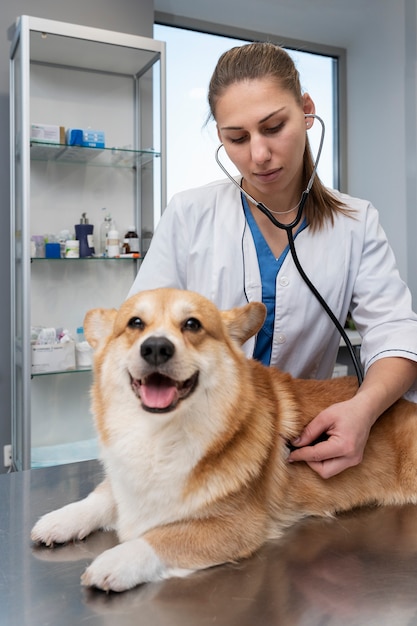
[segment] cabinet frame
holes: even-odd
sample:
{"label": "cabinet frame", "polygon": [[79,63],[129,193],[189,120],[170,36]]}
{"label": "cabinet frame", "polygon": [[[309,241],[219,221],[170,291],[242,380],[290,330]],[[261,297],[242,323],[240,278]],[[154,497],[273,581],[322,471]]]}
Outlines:
{"label": "cabinet frame", "polygon": [[[147,229],[153,231],[157,218],[162,212],[166,204],[166,78],[165,43],[144,37],[33,17],[24,15],[17,19],[10,49],[10,123],[11,271],[11,382],[12,412],[11,418],[12,432],[12,468],[18,471],[31,468],[31,320],[31,263],[30,244],[31,186],[30,125],[34,120],[30,120],[30,90],[33,36],[63,38],[63,57],[65,57],[65,48],[72,49],[77,58],[77,45],[100,52],[94,55],[94,72],[117,72],[118,68],[101,68],[99,63],[106,63],[99,55],[105,50],[114,50],[114,63],[123,62],[122,58],[143,54],[144,61],[134,76],[135,91],[133,152],[144,149],[142,135],[146,133],[144,113],[141,109],[141,80],[157,63],[159,70],[159,84],[152,83],[152,91],[159,88],[159,105],[160,151],[158,155],[160,179],[159,184],[160,205],[152,216],[146,215]],[[143,203],[142,170],[138,165],[135,177],[135,225],[142,236]],[[36,62],[78,69],[72,58],[48,58]],[[113,62],[113,54],[108,58]]]}

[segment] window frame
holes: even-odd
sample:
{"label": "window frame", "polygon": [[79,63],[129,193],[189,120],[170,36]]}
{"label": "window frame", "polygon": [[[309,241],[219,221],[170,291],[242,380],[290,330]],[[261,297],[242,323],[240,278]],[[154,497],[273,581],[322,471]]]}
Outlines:
{"label": "window frame", "polygon": [[334,186],[341,191],[346,191],[348,178],[347,165],[347,135],[346,56],[346,49],[337,47],[294,39],[275,34],[259,32],[228,25],[221,24],[155,11],[154,18],[155,24],[180,28],[203,33],[250,41],[272,41],[285,48],[307,53],[325,55],[333,58],[337,61],[333,65],[333,79],[335,87],[333,107],[334,111],[333,143],[333,152],[335,156],[334,171]]}

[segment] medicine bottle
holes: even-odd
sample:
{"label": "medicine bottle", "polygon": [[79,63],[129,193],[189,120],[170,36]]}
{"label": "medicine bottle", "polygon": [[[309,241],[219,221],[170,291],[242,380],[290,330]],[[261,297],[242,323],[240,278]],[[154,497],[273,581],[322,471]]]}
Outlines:
{"label": "medicine bottle", "polygon": [[107,256],[110,258],[116,257],[120,255],[119,232],[113,229],[108,232],[107,245]]}
{"label": "medicine bottle", "polygon": [[123,244],[124,252],[129,253],[139,253],[139,238],[134,226],[129,226],[128,231],[124,236]]}
{"label": "medicine bottle", "polygon": [[107,256],[107,246],[108,234],[111,229],[112,225],[112,219],[110,214],[107,214],[104,219],[103,223],[101,224],[100,231],[100,252],[101,256]]}

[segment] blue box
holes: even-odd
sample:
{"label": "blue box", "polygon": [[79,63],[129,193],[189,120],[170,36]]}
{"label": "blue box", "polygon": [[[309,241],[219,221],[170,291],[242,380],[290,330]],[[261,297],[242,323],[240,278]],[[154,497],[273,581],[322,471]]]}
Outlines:
{"label": "blue box", "polygon": [[51,242],[45,244],[45,258],[60,258],[61,256],[60,247],[60,243]]}
{"label": "blue box", "polygon": [[67,145],[74,146],[80,146],[82,145],[83,137],[83,133],[82,129],[68,129],[66,133],[66,141]]}
{"label": "blue box", "polygon": [[69,128],[66,133],[66,141],[67,145],[72,146],[92,147],[97,148],[105,148],[105,135],[104,131],[87,129],[88,130],[80,129],[73,129]]}
{"label": "blue box", "polygon": [[83,130],[83,141],[82,145],[86,147],[105,148],[105,136],[104,131],[94,130]]}

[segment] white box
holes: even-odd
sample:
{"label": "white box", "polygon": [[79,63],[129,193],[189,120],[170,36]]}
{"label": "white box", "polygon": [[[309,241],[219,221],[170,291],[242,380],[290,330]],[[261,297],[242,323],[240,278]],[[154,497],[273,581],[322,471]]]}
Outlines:
{"label": "white box", "polygon": [[32,374],[44,373],[58,371],[63,371],[75,369],[75,344],[73,340],[65,343],[59,343],[47,345],[32,345]]}
{"label": "white box", "polygon": [[38,124],[31,124],[30,134],[30,138],[38,142],[46,143],[61,144],[65,144],[65,128],[61,126],[56,125]]}

